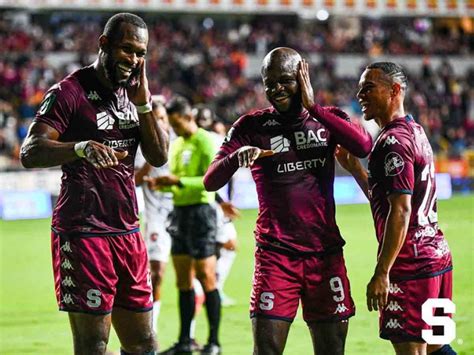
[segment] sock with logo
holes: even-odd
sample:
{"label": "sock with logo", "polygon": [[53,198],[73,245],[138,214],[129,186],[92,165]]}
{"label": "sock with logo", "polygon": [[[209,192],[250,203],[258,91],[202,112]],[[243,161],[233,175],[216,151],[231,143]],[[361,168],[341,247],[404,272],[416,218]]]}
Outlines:
{"label": "sock with logo", "polygon": [[152,318],[152,326],[155,333],[156,335],[158,326],[158,321],[161,305],[161,301],[157,300],[159,301],[154,301],[153,305]]}
{"label": "sock with logo", "polygon": [[179,340],[181,342],[185,342],[189,341],[190,337],[190,333],[191,323],[194,317],[195,307],[195,295],[194,289],[186,291],[179,290],[179,300],[180,320],[181,326]]}
{"label": "sock with logo", "polygon": [[212,343],[219,344],[218,339],[218,333],[220,321],[221,311],[221,301],[219,292],[216,288],[215,290],[205,293],[205,301],[207,313],[207,316],[209,324],[209,336],[208,343]]}
{"label": "sock with logo", "polygon": [[446,344],[437,350],[433,352],[430,353],[430,355],[457,355],[456,351],[448,344]]}

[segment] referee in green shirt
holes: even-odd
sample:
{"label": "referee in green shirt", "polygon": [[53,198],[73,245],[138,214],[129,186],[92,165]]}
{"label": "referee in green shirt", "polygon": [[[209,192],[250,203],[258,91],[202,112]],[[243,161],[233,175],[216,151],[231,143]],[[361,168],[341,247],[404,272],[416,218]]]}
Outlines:
{"label": "referee in green shirt", "polygon": [[198,127],[191,106],[187,100],[181,97],[176,97],[170,101],[166,107],[170,124],[178,137],[171,145],[169,161],[171,175],[149,179],[150,183],[160,190],[171,191],[173,195],[174,206],[168,230],[172,238],[172,257],[175,268],[179,293],[179,303],[181,328],[178,342],[173,347],[161,354],[191,354],[192,346],[190,335],[190,327],[195,309],[195,295],[192,283],[194,274],[201,283],[205,292],[205,301],[210,331],[208,342],[200,354],[221,354],[218,338],[221,304],[216,282],[216,235],[217,231],[216,212],[211,204],[215,199],[215,193],[206,192],[203,183],[203,177],[216,153],[214,138],[206,131]]}

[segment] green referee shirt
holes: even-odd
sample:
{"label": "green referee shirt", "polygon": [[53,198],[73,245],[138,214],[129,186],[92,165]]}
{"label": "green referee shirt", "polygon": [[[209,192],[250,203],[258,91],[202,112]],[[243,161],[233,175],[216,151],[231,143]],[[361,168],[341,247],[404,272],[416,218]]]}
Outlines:
{"label": "green referee shirt", "polygon": [[180,178],[181,186],[172,186],[171,189],[175,206],[184,206],[214,202],[215,198],[215,192],[206,192],[203,182],[203,178],[216,153],[215,142],[211,134],[199,127],[196,133],[189,137],[179,137],[173,141],[170,147],[170,154],[169,161],[171,174]]}

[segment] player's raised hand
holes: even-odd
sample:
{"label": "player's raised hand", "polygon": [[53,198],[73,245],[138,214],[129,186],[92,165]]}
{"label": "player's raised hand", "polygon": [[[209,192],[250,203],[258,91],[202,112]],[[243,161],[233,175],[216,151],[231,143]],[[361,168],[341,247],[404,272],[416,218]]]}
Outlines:
{"label": "player's raised hand", "polygon": [[367,306],[369,311],[376,310],[374,311],[381,310],[385,307],[388,301],[389,287],[390,283],[388,274],[376,274],[372,278],[367,286],[366,297],[367,295]]}
{"label": "player's raised hand", "polygon": [[127,89],[127,93],[130,100],[135,106],[142,106],[147,104],[150,102],[151,96],[148,86],[148,82],[146,74],[146,60],[142,57],[138,65],[139,71],[137,80],[133,80],[131,84]]}
{"label": "player's raised hand", "polygon": [[263,150],[257,147],[249,146],[244,146],[239,149],[239,150],[237,154],[238,156],[239,166],[242,167],[249,167],[253,164],[256,159],[265,157],[270,156],[274,154],[274,151],[270,150]]}
{"label": "player's raised hand", "polygon": [[119,165],[119,160],[121,160],[128,156],[128,151],[116,151],[109,147],[103,144],[90,140],[87,144],[84,149],[84,158],[95,167],[99,169],[104,168],[108,168]]}
{"label": "player's raised hand", "polygon": [[311,84],[309,72],[309,66],[308,62],[304,59],[302,59],[299,64],[298,73],[298,79],[300,86],[302,101],[303,106],[307,109],[309,109],[315,104],[314,97],[314,92]]}

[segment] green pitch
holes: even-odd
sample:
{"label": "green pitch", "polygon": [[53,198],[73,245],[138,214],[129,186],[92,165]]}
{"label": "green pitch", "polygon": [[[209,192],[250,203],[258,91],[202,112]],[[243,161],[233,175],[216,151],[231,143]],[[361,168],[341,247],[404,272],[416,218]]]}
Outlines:
{"label": "green pitch", "polygon": [[[0,222],[0,354],[72,354],[72,342],[66,313],[57,312],[53,288],[49,236],[49,220]],[[367,312],[365,304],[365,287],[375,266],[376,246],[373,226],[368,205],[338,206],[338,223],[346,240],[345,255],[352,288],[352,294],[357,307],[357,315],[351,319],[345,354],[393,354],[390,344],[378,338],[377,314]],[[474,195],[468,196],[458,196],[448,201],[439,201],[439,215],[440,225],[450,243],[455,265],[454,282],[454,301],[457,307],[454,319],[457,325],[457,336],[451,345],[461,354],[474,354],[474,265],[473,260],[474,242]],[[237,305],[223,310],[221,336],[224,354],[251,354],[252,342],[250,323],[248,316],[248,303],[252,278],[254,241],[252,232],[257,211],[244,211],[241,219],[236,222],[240,245],[238,256],[225,288],[226,293],[237,301]],[[171,265],[167,271],[164,287],[158,337],[162,350],[176,340],[178,330],[176,302],[177,295],[174,283],[174,272]],[[302,319],[299,315],[292,325],[285,354],[311,354],[310,336]],[[197,317],[197,340],[202,343],[207,339],[207,329],[204,312]],[[116,336],[112,333],[109,345],[110,350],[117,351],[119,347]]]}

